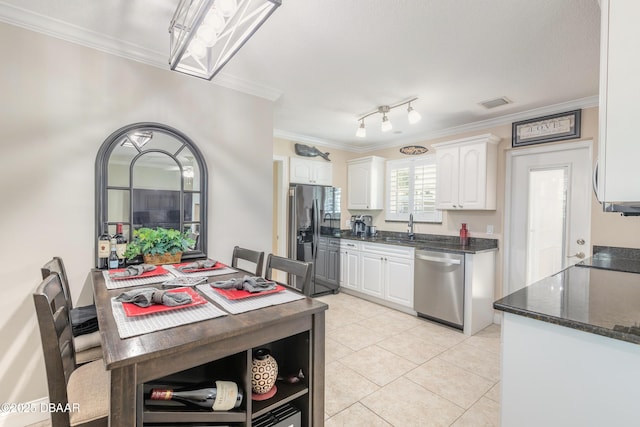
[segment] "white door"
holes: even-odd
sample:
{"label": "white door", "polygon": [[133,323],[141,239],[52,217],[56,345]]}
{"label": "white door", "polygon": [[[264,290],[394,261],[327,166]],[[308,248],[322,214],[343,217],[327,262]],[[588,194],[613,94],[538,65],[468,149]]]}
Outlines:
{"label": "white door", "polygon": [[592,149],[592,141],[587,141],[509,151],[507,155],[505,242],[504,291],[506,295],[578,262],[590,254],[590,233]]}

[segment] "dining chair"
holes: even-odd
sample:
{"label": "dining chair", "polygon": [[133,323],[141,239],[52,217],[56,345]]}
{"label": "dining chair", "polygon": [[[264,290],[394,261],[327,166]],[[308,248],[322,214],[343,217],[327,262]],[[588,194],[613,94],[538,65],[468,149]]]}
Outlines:
{"label": "dining chair", "polygon": [[[268,280],[275,280],[274,277],[273,270],[276,270],[289,273],[289,283],[287,286],[301,292],[305,295],[310,296],[310,292],[311,270],[312,264],[307,262],[300,261],[278,256],[277,255],[269,254],[267,258],[265,277]],[[295,276],[295,284],[291,283],[292,276]]]}
{"label": "dining chair", "polygon": [[33,295],[34,302],[41,338],[45,364],[49,394],[49,401],[57,407],[69,408],[69,411],[50,411],[52,427],[80,426],[85,427],[108,426],[110,382],[109,372],[105,369],[103,361],[99,360],[80,365],[76,362],[70,317],[62,283],[59,275],[55,273],[47,276],[39,285]]}
{"label": "dining chair", "polygon": [[[74,337],[74,346],[76,361],[78,364],[82,364],[103,358],[102,357],[102,350],[99,331],[95,331],[88,334],[79,335]],[[73,303],[69,287],[66,271],[63,260],[59,257],[54,257],[41,268],[42,279],[46,278],[53,273],[57,273],[60,280],[67,306],[68,314],[74,310]]]}
{"label": "dining chair", "polygon": [[264,256],[264,252],[260,252],[248,249],[235,246],[233,251],[232,260],[232,267],[237,268],[243,268],[238,266],[238,260],[244,260],[256,264],[255,269],[255,276],[262,276],[263,264]]}

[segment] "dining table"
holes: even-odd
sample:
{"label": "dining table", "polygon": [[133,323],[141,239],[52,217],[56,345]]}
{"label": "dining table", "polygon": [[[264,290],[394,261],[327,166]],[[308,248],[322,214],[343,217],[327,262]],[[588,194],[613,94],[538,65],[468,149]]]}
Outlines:
{"label": "dining table", "polygon": [[[238,300],[229,299],[211,286],[213,282],[254,275],[248,272],[227,266],[202,277],[203,283],[188,287],[200,303],[185,308],[132,316],[123,309],[124,304],[115,300],[118,295],[142,287],[162,288],[162,283],[176,277],[198,276],[179,272],[176,268],[167,265],[162,270],[167,273],[128,280],[115,280],[104,270],[92,269],[89,274],[95,300],[105,368],[110,372],[110,394],[109,425],[126,427],[168,423],[174,425],[185,421],[191,423],[224,423],[251,426],[253,421],[284,404],[292,404],[300,410],[303,426],[323,426],[324,419],[325,310],[329,307],[324,303],[303,295],[293,288],[280,284],[285,290],[276,293]],[[220,361],[225,361],[225,370],[236,373],[239,385],[245,389],[245,398],[240,410],[218,413],[211,411],[154,411],[147,408],[145,401],[145,386],[166,377]],[[266,400],[251,398],[251,352],[263,346],[271,347],[280,352],[283,365],[280,369],[295,368],[304,371],[304,380],[294,386],[278,382],[278,391],[274,397]]]}

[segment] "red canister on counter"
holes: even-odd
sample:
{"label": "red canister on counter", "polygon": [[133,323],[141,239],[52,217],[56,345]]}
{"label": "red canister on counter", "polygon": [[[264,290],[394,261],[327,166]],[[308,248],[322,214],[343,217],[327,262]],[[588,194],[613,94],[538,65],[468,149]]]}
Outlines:
{"label": "red canister on counter", "polygon": [[467,224],[462,222],[460,232],[460,244],[463,246],[467,246],[469,243],[469,232],[467,228]]}

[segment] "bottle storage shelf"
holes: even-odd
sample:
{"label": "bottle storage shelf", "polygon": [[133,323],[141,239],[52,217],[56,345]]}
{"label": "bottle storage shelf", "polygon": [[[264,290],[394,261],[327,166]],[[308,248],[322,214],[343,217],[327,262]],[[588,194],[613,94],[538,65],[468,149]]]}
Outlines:
{"label": "bottle storage shelf", "polygon": [[[254,420],[289,403],[299,410],[303,420],[302,426],[308,426],[311,401],[310,380],[313,374],[310,332],[305,331],[300,333],[258,346],[246,350],[226,357],[145,383],[142,388],[144,407],[142,415],[145,426],[180,425],[197,425],[197,423],[207,423],[201,425],[228,425],[251,426]],[[243,398],[239,408],[227,411],[214,411],[170,400],[150,400],[151,389],[178,390],[182,388],[208,388],[214,386],[216,380],[234,381],[243,392]],[[278,374],[282,378],[275,383],[277,390],[274,396],[264,400],[252,400],[251,373],[253,355],[258,348],[266,348],[278,364]],[[297,376],[297,382],[291,384],[283,378]]]}

